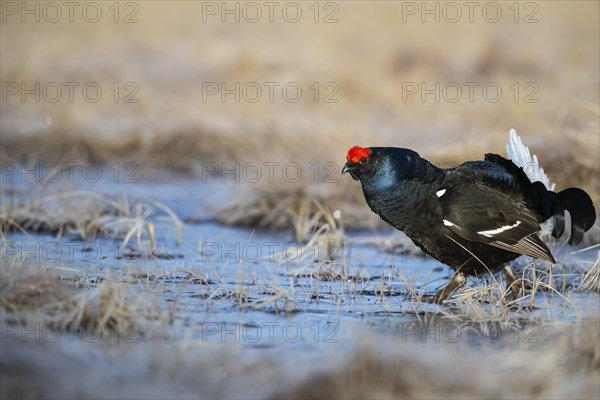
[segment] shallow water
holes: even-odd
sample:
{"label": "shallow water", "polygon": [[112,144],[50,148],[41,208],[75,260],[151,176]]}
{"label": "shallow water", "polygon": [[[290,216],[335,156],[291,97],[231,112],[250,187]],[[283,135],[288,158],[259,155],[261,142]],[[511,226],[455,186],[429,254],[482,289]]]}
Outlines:
{"label": "shallow water", "polygon": [[[149,244],[145,235],[139,245],[133,238],[126,247],[121,240],[103,237],[84,241],[73,235],[64,235],[58,241],[55,235],[12,232],[2,242],[3,263],[13,256],[55,267],[76,278],[83,286],[94,287],[105,279],[127,282],[142,291],[150,291],[163,311],[172,310],[170,336],[210,343],[238,344],[259,348],[275,348],[282,343],[304,351],[317,351],[322,344],[335,345],[352,342],[353,335],[365,329],[387,335],[400,336],[405,342],[450,341],[467,340],[471,343],[522,340],[535,336],[539,327],[532,322],[525,322],[512,327],[465,317],[465,309],[455,304],[442,306],[414,301],[411,293],[432,295],[453,275],[451,269],[430,258],[414,252],[414,246],[394,232],[349,232],[342,247],[335,243],[319,243],[309,247],[296,243],[290,233],[255,230],[218,225],[210,218],[210,211],[224,202],[237,188],[233,185],[171,177],[126,184],[109,180],[75,183],[69,190],[90,190],[113,196],[124,194],[133,199],[150,199],[159,201],[174,210],[182,221],[195,221],[184,225],[181,243],[177,244],[174,226],[152,215],[148,219],[156,224],[157,247],[153,256],[144,250]],[[546,291],[537,293],[533,309],[520,309],[514,313],[515,320],[571,321],[596,315],[600,310],[598,293],[572,291],[567,285],[566,301],[561,294]],[[590,265],[594,257],[593,250],[568,257],[571,264]],[[385,252],[372,243],[374,238],[387,245],[398,244],[393,252]],[[475,288],[484,284],[481,279],[469,279],[468,287]],[[498,310],[495,306],[482,304],[482,310]],[[571,285],[575,280],[570,270],[566,280]],[[12,183],[10,188],[17,189],[24,186]]]}

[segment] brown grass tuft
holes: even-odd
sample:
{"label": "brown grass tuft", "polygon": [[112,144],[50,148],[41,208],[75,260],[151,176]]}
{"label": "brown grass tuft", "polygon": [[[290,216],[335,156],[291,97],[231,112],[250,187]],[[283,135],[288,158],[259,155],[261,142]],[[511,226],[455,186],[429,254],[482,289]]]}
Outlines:
{"label": "brown grass tuft", "polygon": [[0,207],[0,233],[15,230],[54,233],[59,239],[64,234],[76,235],[82,238],[94,238],[98,235],[122,238],[124,247],[133,238],[140,250],[144,248],[142,241],[143,236],[149,241],[149,251],[156,250],[155,227],[167,228],[171,221],[175,232],[175,241],[177,245],[181,240],[182,223],[173,210],[156,200],[132,200],[126,196],[113,197],[89,191],[71,191],[62,193],[41,194],[36,192],[28,192],[28,198],[23,195],[9,201],[4,201]]}
{"label": "brown grass tuft", "polygon": [[132,330],[138,333],[145,329],[144,323],[158,317],[159,310],[152,296],[136,291],[134,286],[104,278],[98,284],[81,286],[75,283],[79,280],[72,269],[35,264],[22,264],[18,262],[2,264],[1,270],[2,282],[0,286],[0,306],[3,310],[2,319],[22,324],[41,323],[65,329],[70,326],[80,329],[96,329],[102,332],[117,332],[122,335]]}
{"label": "brown grass tuft", "polygon": [[600,346],[597,339],[600,333],[599,324],[595,322],[572,329],[567,327],[552,327],[528,342],[522,339],[510,345],[484,345],[477,350],[460,346],[432,342],[410,346],[400,338],[393,340],[366,336],[361,346],[338,368],[305,379],[293,389],[280,391],[276,398],[337,398],[341,399],[392,398],[530,398],[534,399],[567,398],[596,399],[600,391],[597,378],[600,371]]}

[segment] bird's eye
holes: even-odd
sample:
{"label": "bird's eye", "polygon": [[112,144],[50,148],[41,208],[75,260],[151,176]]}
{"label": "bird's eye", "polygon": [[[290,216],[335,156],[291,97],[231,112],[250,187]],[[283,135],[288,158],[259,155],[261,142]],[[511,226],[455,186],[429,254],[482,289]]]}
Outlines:
{"label": "bird's eye", "polygon": [[367,159],[365,158],[361,158],[360,161],[360,163],[364,163],[363,164],[367,162]]}

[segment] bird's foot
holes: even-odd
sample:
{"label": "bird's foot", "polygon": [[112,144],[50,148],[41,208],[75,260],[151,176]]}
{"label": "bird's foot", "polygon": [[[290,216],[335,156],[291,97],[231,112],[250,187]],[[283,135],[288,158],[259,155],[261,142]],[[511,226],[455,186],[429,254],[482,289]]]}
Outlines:
{"label": "bird's foot", "polygon": [[506,265],[503,270],[503,272],[506,278],[506,294],[505,299],[509,301],[515,301],[519,298],[520,292],[520,281],[516,278],[513,270],[510,266]]}
{"label": "bird's foot", "polygon": [[504,298],[505,302],[512,303],[516,301],[521,298],[521,292],[525,292],[525,290],[532,290],[532,286],[520,279],[516,278],[514,271],[510,266],[506,265],[503,270],[506,280],[506,295]]}
{"label": "bird's foot", "polygon": [[465,286],[466,282],[466,276],[461,272],[457,271],[452,278],[449,283],[436,293],[435,295],[423,297],[421,300],[425,302],[441,304],[455,291]]}

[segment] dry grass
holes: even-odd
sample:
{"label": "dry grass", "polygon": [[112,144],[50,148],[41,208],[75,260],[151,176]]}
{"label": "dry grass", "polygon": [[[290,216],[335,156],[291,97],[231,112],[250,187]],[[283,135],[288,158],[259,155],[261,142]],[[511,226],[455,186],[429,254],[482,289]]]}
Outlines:
{"label": "dry grass", "polygon": [[[3,343],[3,363],[10,363],[14,368],[2,369],[2,397],[129,397],[142,395],[149,398],[248,398],[459,398],[596,399],[599,394],[598,376],[600,369],[599,325],[596,321],[591,323],[545,325],[532,336],[530,330],[520,332],[520,336],[492,343],[468,344],[466,339],[456,344],[431,340],[421,342],[419,338],[384,335],[354,331],[355,338],[336,345],[321,345],[318,350],[300,355],[291,347],[279,345],[274,349],[281,357],[274,357],[267,352],[258,353],[252,348],[221,344],[211,345],[194,339],[168,343],[138,343],[134,345],[121,345],[117,353],[97,353],[92,345],[83,343],[60,344],[47,347],[43,342],[26,347]],[[110,373],[98,374],[98,366],[110,366]],[[23,379],[31,379],[32,385],[22,385]],[[42,350],[48,358],[38,357]]]}
{"label": "dry grass", "polygon": [[4,200],[0,207],[0,233],[4,237],[7,232],[13,230],[54,233],[59,240],[63,235],[75,235],[81,238],[94,238],[99,235],[122,238],[122,247],[126,246],[133,237],[139,251],[155,251],[157,247],[155,229],[174,229],[175,243],[179,244],[181,240],[182,223],[173,210],[156,200],[132,200],[126,196],[112,197],[89,191],[74,191],[50,194],[37,191],[23,193],[10,199],[6,199],[7,193],[3,191]]}
{"label": "dry grass", "polygon": [[577,329],[559,328],[548,334],[536,344],[521,343],[499,351],[484,347],[475,351],[460,346],[436,345],[410,347],[401,342],[367,336],[361,346],[344,360],[345,366],[324,373],[320,371],[297,385],[297,389],[280,391],[277,398],[491,398],[530,398],[534,399],[595,398],[599,395],[598,375],[600,367],[600,348],[597,337],[600,332],[597,323],[583,326]]}
{"label": "dry grass", "polygon": [[580,284],[578,288],[581,290],[586,290],[600,292],[600,252],[593,266],[583,273],[582,279]]}
{"label": "dry grass", "polygon": [[232,198],[229,203],[216,211],[218,220],[223,224],[263,228],[283,229],[293,231],[298,242],[306,242],[324,224],[328,225],[332,231],[338,228],[359,229],[372,228],[382,226],[372,214],[361,197],[363,193],[358,189],[353,193],[349,190],[347,181],[340,185],[326,184],[311,184],[304,182],[296,185],[274,184],[248,185],[243,188],[244,195]]}
{"label": "dry grass", "polygon": [[3,264],[1,268],[2,283],[0,289],[0,303],[3,321],[27,325],[39,323],[55,327],[60,330],[70,327],[76,330],[96,329],[101,333],[115,332],[119,334],[140,333],[147,329],[147,322],[158,318],[159,310],[152,296],[135,290],[132,285],[116,282],[105,276],[99,283],[81,285],[82,280],[76,274],[77,270],[38,264],[23,264],[14,260]]}

